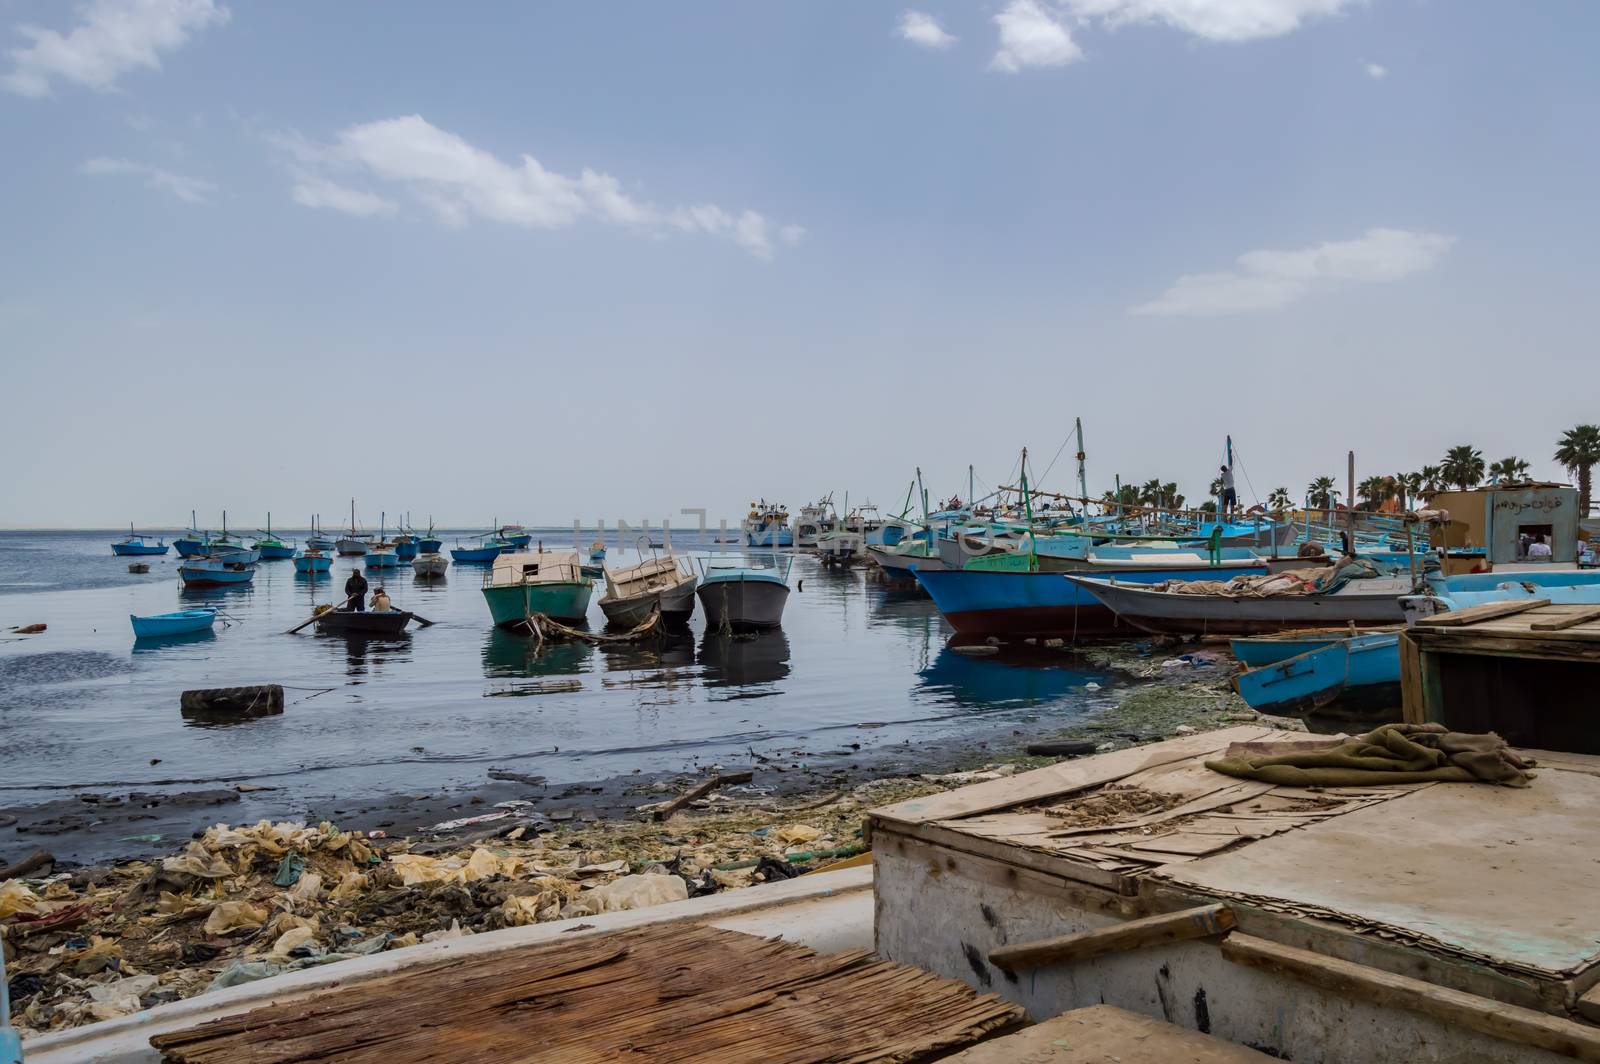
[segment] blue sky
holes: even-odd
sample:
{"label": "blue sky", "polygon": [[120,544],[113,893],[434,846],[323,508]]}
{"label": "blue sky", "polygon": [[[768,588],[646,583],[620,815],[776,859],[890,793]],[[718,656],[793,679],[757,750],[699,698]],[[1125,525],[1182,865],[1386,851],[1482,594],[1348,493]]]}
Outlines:
{"label": "blue sky", "polygon": [[[1015,0],[985,4],[218,4],[197,0],[98,0],[82,5],[0,0],[0,227],[0,341],[6,385],[0,525],[177,524],[193,509],[301,520],[313,511],[408,509],[450,521],[658,518],[692,505],[735,516],[757,494],[798,503],[829,491],[896,505],[919,464],[939,494],[963,490],[968,462],[989,485],[1008,477],[1024,444],[1041,474],[1079,416],[1088,435],[1091,490],[1158,475],[1200,495],[1231,432],[1256,495],[1338,471],[1354,446],[1360,475],[1416,468],[1456,442],[1526,458],[1545,476],[1560,428],[1600,418],[1594,371],[1597,128],[1599,7],[1576,0],[1513,7],[1472,0]],[[1046,486],[1068,487],[1064,457]]]}

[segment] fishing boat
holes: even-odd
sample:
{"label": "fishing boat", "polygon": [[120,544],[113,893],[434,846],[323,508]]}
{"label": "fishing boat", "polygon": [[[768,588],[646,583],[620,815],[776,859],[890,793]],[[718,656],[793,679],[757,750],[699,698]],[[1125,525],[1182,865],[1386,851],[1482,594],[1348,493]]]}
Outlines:
{"label": "fishing boat", "polygon": [[749,513],[742,523],[741,529],[748,546],[775,548],[794,546],[794,534],[788,523],[789,517],[787,510],[781,505],[768,505],[764,499],[751,505]]}
{"label": "fishing boat", "polygon": [[523,526],[513,524],[498,527],[495,534],[498,538],[508,544],[511,548],[519,550],[526,547],[531,543],[532,535],[525,530]]}
{"label": "fishing boat", "polygon": [[190,557],[204,552],[210,535],[198,529],[195,511],[191,510],[191,522],[185,535],[175,540],[172,545],[180,557]]}
{"label": "fishing boat", "polygon": [[770,628],[780,625],[789,590],[787,583],[788,569],[780,574],[776,569],[743,566],[730,559],[702,561],[702,578],[697,593],[705,613],[708,632],[725,628],[735,631]]}
{"label": "fishing boat", "polygon": [[419,552],[419,539],[415,534],[407,533],[399,533],[391,541],[395,556],[400,561],[410,561],[416,558]]}
{"label": "fishing boat", "polygon": [[562,622],[575,622],[585,620],[593,589],[593,579],[583,574],[577,551],[506,552],[494,558],[491,571],[487,574],[482,590],[495,625],[503,627],[525,626],[535,613]]}
{"label": "fishing boat", "polygon": [[877,564],[884,576],[891,581],[912,584],[916,583],[915,570],[924,572],[943,571],[947,568],[939,554],[937,547],[926,539],[907,538],[894,546],[867,545],[866,556]]}
{"label": "fishing boat", "polygon": [[393,609],[382,611],[358,611],[342,609],[329,609],[316,616],[316,625],[321,632],[372,637],[397,636],[401,634],[415,615],[408,611]]}
{"label": "fishing boat", "polygon": [[437,552],[425,552],[417,555],[411,562],[416,577],[428,579],[443,577],[446,573],[449,565],[449,559]]}
{"label": "fishing boat", "polygon": [[418,542],[419,554],[438,554],[442,548],[442,540],[435,535],[433,525],[430,518],[428,533],[419,537]]}
{"label": "fishing boat", "polygon": [[[1399,597],[1411,590],[1412,581],[1405,577],[1379,577],[1345,582],[1333,590],[1291,594],[1235,594],[1185,590],[1173,585],[1150,587],[1148,582],[1119,573],[1115,578],[1062,574],[1131,625],[1156,634],[1252,634],[1313,627],[1377,626],[1400,622],[1403,618]],[[1277,578],[1291,578],[1293,573],[1283,573]]]}
{"label": "fishing boat", "polygon": [[685,571],[674,555],[649,559],[631,567],[604,571],[606,589],[598,603],[609,622],[618,626],[633,627],[646,621],[653,612],[659,612],[664,619],[677,622],[687,621],[695,607],[694,593],[698,580],[693,572]]}
{"label": "fishing boat", "polygon": [[1400,696],[1399,630],[1395,630],[1338,638],[1275,663],[1263,665],[1234,677],[1234,688],[1253,709],[1275,715],[1304,715],[1337,705],[1343,713],[1358,714],[1393,711],[1397,720]]}
{"label": "fishing boat", "polygon": [[865,555],[865,541],[863,533],[847,526],[833,529],[818,536],[816,542],[816,550],[825,562],[831,564],[846,565]]}
{"label": "fishing boat", "polygon": [[591,562],[602,562],[606,558],[607,552],[606,548],[601,540],[597,539],[591,543],[588,556]]}
{"label": "fishing boat", "polygon": [[489,564],[512,548],[510,544],[493,536],[489,536],[482,539],[476,547],[463,547],[459,544],[449,552],[452,559],[459,564]]}
{"label": "fishing boat", "polygon": [[136,638],[149,639],[184,635],[211,630],[215,622],[217,610],[210,608],[195,608],[154,615],[139,616],[130,614],[130,621]]}
{"label": "fishing boat", "polygon": [[808,549],[816,547],[820,536],[834,527],[834,519],[832,515],[832,494],[800,508],[794,523],[794,544],[798,547]]}
{"label": "fishing boat", "polygon": [[294,556],[294,567],[297,574],[306,574],[311,575],[330,573],[333,558],[331,553],[323,550],[307,548]]}
{"label": "fishing boat", "polygon": [[380,530],[378,536],[369,546],[364,565],[368,568],[396,568],[402,563],[395,545],[386,538],[386,515],[380,515]]}
{"label": "fishing boat", "polygon": [[328,536],[321,530],[319,518],[314,515],[311,524],[311,531],[304,544],[308,550],[327,551],[336,551],[336,539]]}
{"label": "fishing boat", "polygon": [[196,555],[185,559],[180,563],[178,571],[185,587],[223,587],[238,586],[250,583],[255,575],[256,561],[240,561],[235,555],[222,554],[218,555]]}
{"label": "fishing boat", "polygon": [[115,556],[148,556],[165,555],[169,547],[159,538],[155,544],[147,543],[148,537],[135,533],[131,524],[128,538],[110,545]]}
{"label": "fishing boat", "polygon": [[252,544],[252,548],[258,551],[262,560],[278,560],[296,557],[296,544],[292,541],[285,541],[277,537],[271,532],[270,511],[267,516],[267,528],[261,532],[263,537]]}
{"label": "fishing boat", "polygon": [[354,499],[351,499],[351,508],[350,525],[346,533],[335,541],[335,548],[340,556],[358,556],[366,554],[372,544],[372,535],[361,532],[357,526]]}

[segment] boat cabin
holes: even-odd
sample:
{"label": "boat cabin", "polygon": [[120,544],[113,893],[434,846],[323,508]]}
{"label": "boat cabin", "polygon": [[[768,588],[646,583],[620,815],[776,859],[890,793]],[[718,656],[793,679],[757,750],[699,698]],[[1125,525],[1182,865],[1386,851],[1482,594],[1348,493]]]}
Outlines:
{"label": "boat cabin", "polygon": [[[1446,511],[1449,516],[1441,531],[1432,537],[1433,547],[1445,547],[1449,553],[1470,552],[1469,557],[1451,560],[1446,573],[1465,569],[1486,560],[1490,566],[1532,564],[1575,565],[1578,551],[1578,493],[1574,487],[1551,483],[1526,483],[1458,491],[1443,491],[1431,497],[1430,508]],[[1535,543],[1550,551],[1534,548]]]}
{"label": "boat cabin", "polygon": [[494,559],[490,580],[491,586],[512,586],[525,583],[579,582],[583,579],[582,566],[577,552],[568,550],[515,553],[502,553]]}
{"label": "boat cabin", "polygon": [[608,598],[623,599],[665,590],[676,586],[693,575],[683,571],[674,557],[660,557],[649,559],[634,566],[606,571]]}

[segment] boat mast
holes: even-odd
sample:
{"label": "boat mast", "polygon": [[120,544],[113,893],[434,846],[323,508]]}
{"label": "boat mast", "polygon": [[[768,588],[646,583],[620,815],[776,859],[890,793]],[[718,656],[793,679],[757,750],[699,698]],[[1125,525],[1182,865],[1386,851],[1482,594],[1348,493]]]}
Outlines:
{"label": "boat mast", "polygon": [[[1081,417],[1075,419],[1075,430],[1077,442],[1077,451],[1076,455],[1080,498],[1086,506],[1087,500],[1085,450]],[[1085,517],[1087,520],[1087,509],[1085,509]]]}
{"label": "boat mast", "polygon": [[973,465],[969,463],[969,491],[967,501],[967,506],[972,509],[974,502],[974,476]]}

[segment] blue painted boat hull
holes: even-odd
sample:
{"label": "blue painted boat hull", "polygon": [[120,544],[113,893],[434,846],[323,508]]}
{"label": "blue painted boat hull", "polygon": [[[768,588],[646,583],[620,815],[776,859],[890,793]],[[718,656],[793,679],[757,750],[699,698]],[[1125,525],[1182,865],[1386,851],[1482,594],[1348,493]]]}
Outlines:
{"label": "blue painted boat hull", "polygon": [[212,630],[217,612],[212,609],[193,609],[157,615],[144,616],[130,615],[130,620],[136,638],[148,639],[187,635]]}
{"label": "blue painted boat hull", "polygon": [[489,564],[503,552],[501,547],[481,547],[479,548],[459,548],[453,549],[449,552],[453,561],[460,564]]}
{"label": "blue painted boat hull", "polygon": [[1234,687],[1251,708],[1276,715],[1301,715],[1337,705],[1348,711],[1377,709],[1399,710],[1399,632],[1387,632],[1341,639],[1274,664],[1245,672],[1234,678]]}
{"label": "blue painted boat hull", "polygon": [[1335,630],[1322,634],[1311,634],[1289,638],[1279,638],[1270,636],[1256,637],[1236,637],[1229,642],[1235,658],[1242,664],[1250,668],[1258,668],[1279,663],[1288,659],[1325,647],[1346,637]]}
{"label": "blue painted boat hull", "polygon": [[264,545],[259,548],[260,558],[264,560],[281,560],[295,557],[297,549],[291,546],[280,546]]}
{"label": "blue painted boat hull", "polygon": [[328,556],[317,556],[301,555],[294,558],[295,572],[312,574],[317,573],[326,573],[331,572],[332,558]]}
{"label": "blue painted boat hull", "polygon": [[307,538],[305,542],[306,549],[310,549],[326,551],[334,550],[337,542],[331,538],[323,536],[314,535]]}
{"label": "blue painted boat hull", "polygon": [[243,585],[252,582],[255,572],[253,564],[230,568],[223,565],[205,564],[206,559],[201,559],[200,563],[179,566],[179,574],[186,586],[197,587],[222,587]]}
{"label": "blue painted boat hull", "polygon": [[442,547],[442,540],[432,537],[425,537],[420,540],[418,544],[420,552],[426,554],[439,553]]}
{"label": "blue painted boat hull", "polygon": [[368,568],[393,568],[400,566],[400,561],[396,553],[391,551],[371,552],[366,556],[364,564]]}
{"label": "blue painted boat hull", "polygon": [[[1141,635],[1140,630],[1119,619],[1116,613],[1062,573],[965,570],[927,570],[913,568],[916,578],[945,618],[962,636],[1082,639],[1123,638]],[[1100,570],[1084,575],[1115,576],[1119,583],[1150,584],[1171,580],[1215,579],[1218,570],[1207,567],[1195,569],[1138,570],[1123,572]],[[1241,573],[1265,574],[1265,568],[1228,570],[1229,576]]]}
{"label": "blue painted boat hull", "polygon": [[415,558],[419,551],[418,540],[411,538],[397,539],[394,543],[394,553],[397,559],[404,561],[409,561]]}
{"label": "blue painted boat hull", "polygon": [[786,528],[751,531],[746,534],[748,545],[755,547],[792,547],[794,543],[794,536],[792,530]]}
{"label": "blue painted boat hull", "polygon": [[115,556],[148,556],[165,555],[168,551],[168,545],[153,545],[138,543],[121,542],[112,544],[111,548]]}
{"label": "blue painted boat hull", "polygon": [[180,557],[190,557],[203,553],[208,545],[202,540],[188,537],[184,537],[174,541],[172,545]]}

